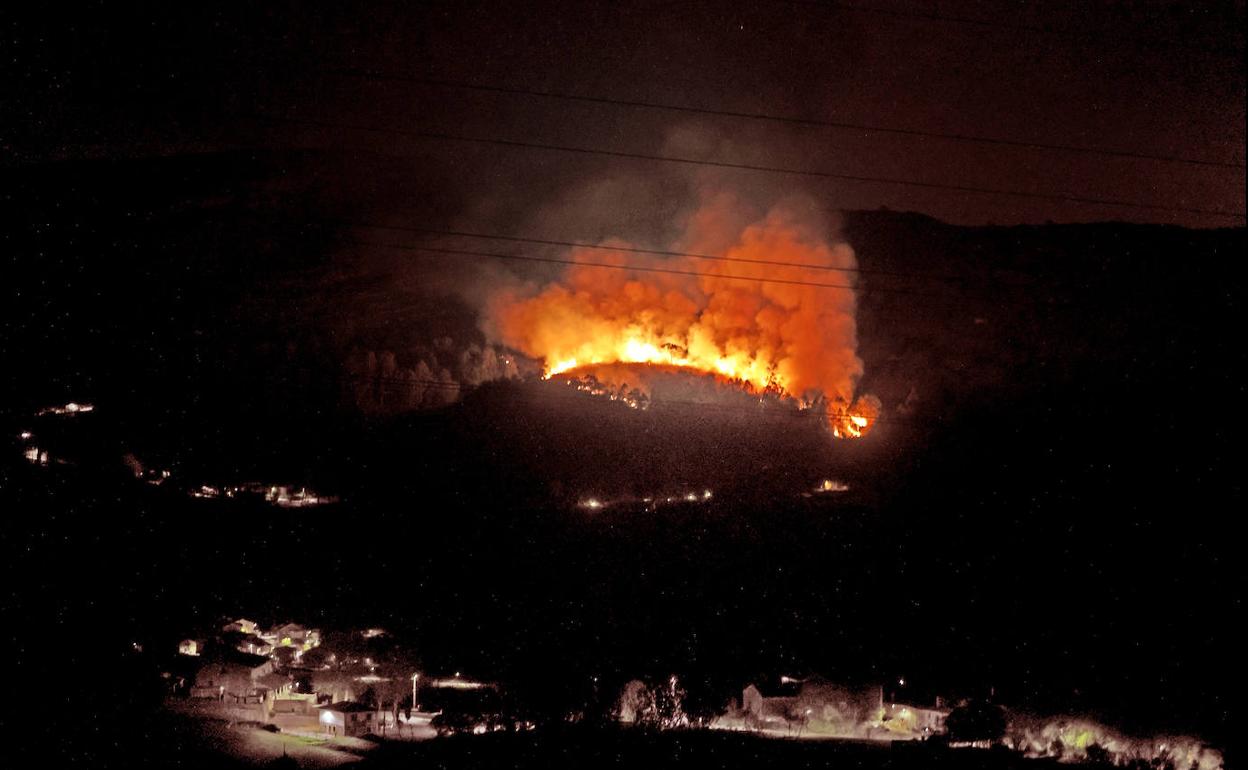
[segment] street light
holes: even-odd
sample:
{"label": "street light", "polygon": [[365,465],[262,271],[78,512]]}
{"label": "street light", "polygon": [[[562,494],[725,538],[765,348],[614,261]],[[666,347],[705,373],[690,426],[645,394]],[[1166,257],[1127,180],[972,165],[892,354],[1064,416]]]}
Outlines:
{"label": "street light", "polygon": [[411,676],[412,686],[412,695],[411,710],[416,711],[416,696],[417,684],[419,677],[419,673],[415,673]]}

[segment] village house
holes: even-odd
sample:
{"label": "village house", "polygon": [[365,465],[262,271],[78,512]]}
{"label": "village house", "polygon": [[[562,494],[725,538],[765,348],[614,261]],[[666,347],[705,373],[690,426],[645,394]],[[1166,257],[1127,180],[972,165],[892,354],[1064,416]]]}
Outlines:
{"label": "village house", "polygon": [[320,707],[319,721],[323,731],[335,735],[354,737],[361,737],[374,732],[376,725],[376,712],[373,707],[357,702],[345,701]]}
{"label": "village house", "polygon": [[232,632],[226,636],[234,648],[241,652],[253,655],[267,656],[272,653],[273,647],[269,642],[262,638],[253,634],[244,634],[240,632]]}
{"label": "village house", "polygon": [[262,638],[274,647],[292,647],[306,651],[320,644],[320,632],[315,629],[309,629],[297,623],[292,622],[278,626],[263,634]]}
{"label": "village house", "polygon": [[322,696],[317,693],[297,693],[290,691],[290,687],[286,686],[279,690],[275,690],[270,709],[271,715],[283,714],[306,715],[315,713],[316,707]]}
{"label": "village house", "polygon": [[238,619],[228,622],[223,626],[222,631],[226,633],[236,632],[247,635],[257,635],[259,632],[258,624],[254,621],[246,619]]}
{"label": "village house", "polygon": [[893,732],[921,737],[944,733],[946,719],[950,711],[939,707],[943,705],[938,699],[935,707],[915,705],[910,703],[898,702],[885,703],[882,721],[883,726]]}
{"label": "village house", "polygon": [[274,673],[273,662],[268,658],[241,653],[234,650],[226,649],[213,654],[200,668],[196,674],[190,693],[193,698],[215,699],[236,704],[263,704],[268,689],[263,682],[263,678]]}
{"label": "village house", "polygon": [[774,729],[810,728],[835,734],[853,734],[862,726],[878,722],[883,710],[883,690],[879,685],[861,686],[845,686],[816,676],[803,679],[783,677],[777,682],[748,685],[742,693],[742,709],[747,720],[758,727]]}
{"label": "village house", "polygon": [[265,496],[266,501],[283,508],[295,508],[310,507],[334,503],[338,501],[337,497],[319,494],[305,487],[298,487],[283,485],[270,487]]}
{"label": "village house", "polygon": [[367,688],[367,683],[362,683],[355,673],[347,671],[318,671],[309,678],[313,682],[312,689],[323,698],[331,702],[351,701]]}
{"label": "village house", "polygon": [[881,718],[881,727],[896,735],[907,735],[911,737],[923,738],[945,732],[945,720],[956,701],[951,701],[926,686],[900,678],[885,690],[884,709]]}
{"label": "village house", "polygon": [[801,683],[783,676],[779,682],[752,683],[743,690],[742,699],[742,710],[752,722],[759,726],[786,726],[796,703],[801,687]]}

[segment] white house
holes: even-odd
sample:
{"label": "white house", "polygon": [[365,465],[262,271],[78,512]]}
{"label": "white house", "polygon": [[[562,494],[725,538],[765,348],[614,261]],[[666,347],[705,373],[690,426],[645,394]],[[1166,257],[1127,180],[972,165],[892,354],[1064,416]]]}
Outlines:
{"label": "white house", "polygon": [[323,731],[331,734],[358,737],[374,732],[376,725],[376,711],[370,706],[357,702],[346,701],[320,707],[319,721]]}

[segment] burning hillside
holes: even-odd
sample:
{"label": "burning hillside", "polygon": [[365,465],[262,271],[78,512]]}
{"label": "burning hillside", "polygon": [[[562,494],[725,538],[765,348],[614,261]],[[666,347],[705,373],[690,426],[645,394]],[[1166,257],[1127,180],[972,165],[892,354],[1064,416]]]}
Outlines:
{"label": "burning hillside", "polygon": [[675,247],[691,254],[667,255],[640,253],[623,241],[609,241],[601,248],[577,248],[572,254],[573,263],[557,280],[538,290],[501,292],[492,298],[489,318],[502,343],[542,362],[546,378],[562,375],[608,392],[626,392],[629,405],[640,406],[651,396],[656,372],[668,376],[674,371],[715,378],[726,390],[791,399],[803,408],[824,411],[834,437],[859,437],[869,432],[879,412],[878,400],[871,396],[855,397],[856,383],[864,368],[858,356],[855,311],[856,256],[846,243],[827,241],[824,230],[800,203],[782,203],[742,230],[730,225],[735,199],[722,195],[710,199],[693,214]]}

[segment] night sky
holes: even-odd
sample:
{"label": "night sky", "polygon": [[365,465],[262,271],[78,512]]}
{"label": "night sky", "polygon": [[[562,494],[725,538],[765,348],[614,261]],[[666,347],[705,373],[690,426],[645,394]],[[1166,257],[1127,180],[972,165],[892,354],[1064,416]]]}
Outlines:
{"label": "night sky", "polygon": [[[1231,458],[1242,426],[1242,256],[1244,252],[1244,3],[690,2],[258,4],[223,9],[86,3],[46,11],[4,12],[0,83],[0,286],[0,423],[16,437],[39,408],[73,399],[96,402],[100,413],[47,430],[76,465],[54,473],[27,467],[16,444],[0,443],[7,616],[76,650],[54,660],[14,634],[22,672],[53,683],[102,664],[133,637],[159,641],[221,615],[267,613],[326,625],[381,623],[413,639],[425,664],[540,687],[551,670],[614,681],[680,670],[712,700],[756,676],[793,672],[868,679],[898,675],[1053,712],[1089,712],[1139,731],[1191,731],[1224,741],[1231,733],[1232,620],[1242,609],[1231,520],[1242,505],[1242,481]],[[836,441],[808,421],[669,405],[642,412],[586,398],[552,398],[539,362],[505,346],[494,310],[503,292],[533,293],[564,275],[571,242],[693,252],[686,232],[720,194],[750,223],[780,203],[808,212],[825,240],[855,253],[857,389],[880,399],[880,423],[861,441]],[[129,486],[120,458],[129,452],[205,481],[278,476],[329,489],[345,501],[326,519],[199,504]],[[577,501],[714,487],[715,504],[644,516],[587,516]],[[799,495],[829,475],[854,490],[838,504]],[[388,383],[403,376],[444,382],[404,402]],[[65,641],[87,634],[99,643],[86,652]]]}
{"label": "night sky", "polygon": [[[891,206],[966,224],[1116,219],[1204,226],[1242,223],[1243,124],[1242,3],[1175,4],[975,3],[865,5],[811,2],[691,3],[587,4],[383,3],[311,13],[267,5],[243,10],[129,9],[85,3],[76,12],[10,21],[11,55],[6,57],[5,149],[11,167],[82,158],[139,158],[235,148],[309,148],[343,153],[355,171],[328,170],[337,193],[373,214],[402,216],[423,204],[460,217],[521,217],[532,203],[588,177],[662,174],[662,165],[369,133],[337,126],[367,126],[830,171],[838,173],[1229,212],[1219,216],[831,181],[815,185],[839,210]],[[926,136],[698,114],[508,93],[507,89],[914,131]],[[933,133],[1187,160],[1191,163],[938,139]],[[807,184],[812,180],[743,175],[750,183]],[[436,201],[413,201],[410,190],[437,186]],[[327,129],[285,124],[281,118],[328,123]],[[592,223],[579,222],[578,236],[592,234]]]}

